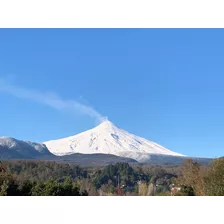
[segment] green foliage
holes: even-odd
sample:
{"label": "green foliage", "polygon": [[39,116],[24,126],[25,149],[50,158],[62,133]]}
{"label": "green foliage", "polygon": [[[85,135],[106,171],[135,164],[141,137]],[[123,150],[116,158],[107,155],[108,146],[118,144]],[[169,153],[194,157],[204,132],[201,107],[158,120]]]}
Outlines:
{"label": "green foliage", "polygon": [[82,193],[80,193],[78,186],[77,186],[73,183],[71,179],[67,178],[66,178],[62,181],[58,181],[50,180],[46,182],[43,184],[39,184],[39,183],[33,186],[35,187],[32,188],[32,193],[30,193],[34,196],[79,196],[86,195],[86,192]]}
{"label": "green foliage", "polygon": [[164,169],[160,167],[156,167],[150,170],[151,176],[150,183],[156,186],[155,194],[158,195],[166,193],[166,192],[170,191],[170,186],[172,183],[174,178],[176,178],[176,175],[169,173]]}
{"label": "green foliage", "polygon": [[[4,167],[8,165],[7,169],[0,169],[0,195],[3,196],[88,196],[88,192],[86,190],[80,191],[80,187],[74,179],[78,179],[82,176],[86,176],[88,172],[85,172],[78,167],[74,167],[66,166],[66,164],[59,164],[43,162],[32,162],[16,162],[8,163],[4,164]],[[52,168],[52,173],[41,175],[41,172],[44,172],[43,168]],[[28,179],[24,178],[24,173],[28,176],[28,171],[34,174],[34,178]],[[63,176],[67,174],[69,174],[69,176],[62,178],[57,179],[53,179],[54,177]],[[58,167],[62,170],[55,171]],[[49,178],[49,180],[45,180],[45,178]],[[3,166],[0,164],[0,168]],[[74,171],[74,173],[71,172]]]}
{"label": "green foliage", "polygon": [[181,188],[180,192],[176,193],[175,196],[196,196],[193,188],[188,186],[181,186]]}
{"label": "green foliage", "polygon": [[[153,195],[160,196],[166,196],[170,195],[179,196],[200,196],[204,195],[219,196],[224,195],[224,159],[218,159],[213,162],[210,167],[203,166],[198,163],[191,160],[186,160],[181,167],[169,167],[169,169],[159,166],[148,167],[141,165],[130,166],[128,163],[119,163],[115,165],[111,165],[101,168],[89,168],[88,171],[76,166],[64,163],[37,161],[20,161],[0,162],[0,196],[62,196],[117,195],[117,191],[118,179],[121,189],[121,195],[136,195],[149,196]],[[173,168],[178,172],[172,172]]]}
{"label": "green foliage", "polygon": [[25,181],[21,182],[20,181],[19,192],[20,190],[20,195],[25,196],[32,196],[32,189],[35,185],[37,183],[33,182],[32,182],[28,180]]}
{"label": "green foliage", "polygon": [[125,163],[118,163],[115,165],[110,165],[106,167],[102,170],[97,171],[94,175],[93,178],[93,182],[98,190],[100,188],[104,185],[104,189],[109,182],[111,193],[114,193],[115,189],[116,186],[117,188],[118,182],[118,178],[121,186],[123,185],[126,186],[130,189],[132,187],[134,191],[134,187],[137,183],[137,181],[142,180],[149,181],[149,176],[144,174],[143,172],[141,173],[136,172],[129,164]]}
{"label": "green foliage", "polygon": [[169,184],[168,184],[164,182],[164,184],[158,185],[157,184],[156,190],[156,194],[162,194],[169,191]]}
{"label": "green foliage", "polygon": [[10,180],[5,177],[5,181],[1,184],[0,193],[1,196],[88,196],[88,195],[87,191],[81,192],[80,193],[80,189],[71,179],[67,178],[62,181],[60,180],[50,180],[43,183],[41,183],[26,181],[20,185],[17,179]]}
{"label": "green foliage", "polygon": [[27,179],[33,181],[46,181],[50,179],[56,179],[66,177],[64,176],[69,177],[73,179],[87,178],[87,171],[86,171],[82,169],[78,166],[76,166],[64,163],[49,162],[39,161],[9,161],[11,162],[6,162],[4,163],[10,173],[20,176],[20,178],[25,179]]}
{"label": "green foliage", "polygon": [[4,181],[1,186],[0,191],[0,196],[7,196],[8,182],[9,181]]}
{"label": "green foliage", "polygon": [[213,161],[212,165],[204,179],[205,179],[205,194],[208,196],[224,196],[224,158],[220,158]]}
{"label": "green foliage", "polygon": [[14,176],[10,174],[9,174],[6,172],[1,172],[0,175],[0,183],[1,195],[2,195],[19,196],[20,194],[19,190],[19,186]]}

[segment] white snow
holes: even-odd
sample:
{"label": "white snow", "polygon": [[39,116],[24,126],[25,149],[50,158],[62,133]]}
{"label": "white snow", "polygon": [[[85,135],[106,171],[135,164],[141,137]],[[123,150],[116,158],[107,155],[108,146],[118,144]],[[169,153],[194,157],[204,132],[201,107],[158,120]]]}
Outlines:
{"label": "white snow", "polygon": [[0,137],[0,146],[11,148],[15,147],[17,145],[17,141],[13,138],[5,136],[1,136],[3,137]]}
{"label": "white snow", "polygon": [[49,152],[46,147],[45,145],[32,142],[28,141],[26,141],[15,139],[11,137],[3,136],[4,137],[0,137],[0,146],[5,147],[9,149],[14,149],[12,148],[19,150],[17,149],[22,149],[26,151],[27,147],[31,150],[33,150],[37,151],[41,153],[46,153],[48,154]]}
{"label": "white snow", "polygon": [[71,137],[45,142],[44,143],[47,147],[51,153],[59,156],[71,154],[75,153],[90,154],[102,153],[103,154],[111,154],[115,155],[134,159],[140,162],[142,162],[150,158],[150,155],[154,154],[174,156],[185,156],[178,153],[169,150],[153,142],[129,133],[128,132],[117,127],[114,124],[107,120],[102,123],[98,126],[92,129]]}

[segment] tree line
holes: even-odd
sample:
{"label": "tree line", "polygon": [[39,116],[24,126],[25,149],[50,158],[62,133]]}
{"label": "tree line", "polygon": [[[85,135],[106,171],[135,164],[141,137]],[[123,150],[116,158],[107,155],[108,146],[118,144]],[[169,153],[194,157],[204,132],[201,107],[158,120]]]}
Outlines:
{"label": "tree line", "polygon": [[158,166],[130,165],[127,163],[119,163],[99,168],[85,169],[71,164],[42,161],[8,161],[0,162],[0,195],[11,196],[97,196],[104,195],[157,196],[168,196],[172,195],[177,196],[215,196],[224,195],[224,158],[215,160],[208,166],[204,166],[189,159],[185,160],[181,166],[166,167]]}
{"label": "tree line", "polygon": [[175,195],[192,196],[224,196],[224,158],[219,158],[221,159],[217,159],[213,160],[210,166],[203,166],[201,165],[197,162],[195,162],[190,159],[185,160],[181,167],[181,172],[179,176],[175,180],[175,184],[180,187],[180,191]]}

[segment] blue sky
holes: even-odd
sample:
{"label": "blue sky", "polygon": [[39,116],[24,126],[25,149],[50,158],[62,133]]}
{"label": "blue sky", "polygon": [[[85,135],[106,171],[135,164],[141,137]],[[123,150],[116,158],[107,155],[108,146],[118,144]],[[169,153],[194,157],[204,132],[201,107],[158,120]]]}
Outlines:
{"label": "blue sky", "polygon": [[[0,129],[0,136],[7,136],[39,142],[73,135],[93,127],[97,124],[97,114],[108,117],[114,124],[132,133],[156,142],[174,151],[191,156],[216,157],[224,155],[224,102],[224,29],[218,29],[0,29],[0,100],[1,104]],[[77,107],[71,109],[68,105],[75,103]],[[48,101],[52,98],[54,103]],[[20,92],[20,97],[16,96]]]}

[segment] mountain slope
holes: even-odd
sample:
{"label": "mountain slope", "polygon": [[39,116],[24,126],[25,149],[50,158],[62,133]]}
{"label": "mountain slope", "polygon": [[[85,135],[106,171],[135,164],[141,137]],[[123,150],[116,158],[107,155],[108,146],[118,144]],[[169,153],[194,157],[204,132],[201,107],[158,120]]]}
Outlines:
{"label": "mountain slope", "polygon": [[35,143],[27,141],[23,141],[8,137],[0,137],[0,160],[44,160],[60,162],[66,162],[71,163],[82,166],[103,166],[111,164],[115,164],[119,162],[132,163],[138,163],[135,160],[127,158],[119,157],[114,155],[106,154],[78,154],[78,153],[70,155],[60,156],[55,156],[54,154],[50,153],[46,146],[47,145]]}
{"label": "mountain slope", "polygon": [[62,139],[45,142],[43,143],[48,147],[49,151],[56,155],[62,156],[63,155],[67,155],[75,153],[90,154],[110,154],[133,159],[142,162],[146,161],[150,159],[150,155],[156,155],[179,156],[183,156],[183,155],[171,151],[155,143],[134,135],[128,132],[117,127],[109,121],[105,121],[95,128],[84,132],[77,135]]}
{"label": "mountain slope", "polygon": [[83,166],[93,167],[98,166],[104,166],[112,164],[121,163],[137,164],[138,162],[135,160],[128,158],[119,157],[114,155],[106,154],[84,154],[76,153],[76,154],[61,156],[54,156],[56,157],[52,159],[55,161],[61,161],[78,165]]}
{"label": "mountain slope", "polygon": [[44,144],[40,144],[27,141],[23,141],[8,137],[0,137],[0,158],[3,159],[32,159],[42,157],[46,157],[53,156]]}

